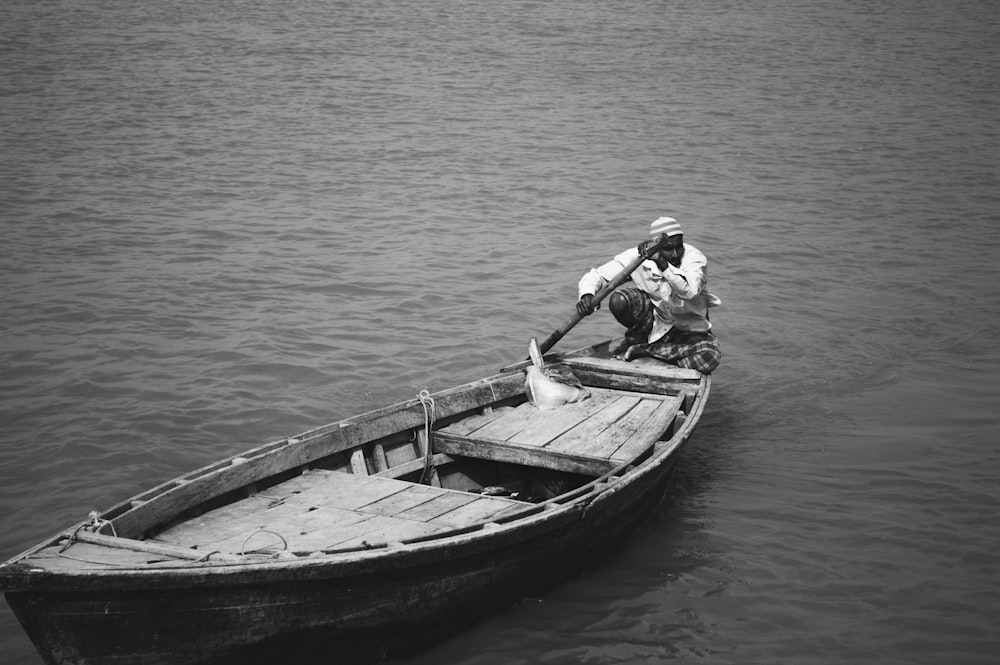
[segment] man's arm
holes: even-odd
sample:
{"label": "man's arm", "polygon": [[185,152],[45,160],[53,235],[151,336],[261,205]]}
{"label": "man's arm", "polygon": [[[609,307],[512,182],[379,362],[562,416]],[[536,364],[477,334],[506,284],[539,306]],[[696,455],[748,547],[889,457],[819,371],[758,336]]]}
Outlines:
{"label": "man's arm", "polygon": [[699,251],[689,247],[685,252],[680,268],[669,264],[663,273],[674,294],[684,300],[688,300],[700,293],[706,282],[707,276],[707,258]]}
{"label": "man's arm", "polygon": [[578,286],[578,297],[587,294],[595,294],[602,288],[621,273],[638,255],[638,249],[632,248],[616,256],[610,261],[587,272],[580,280]]}

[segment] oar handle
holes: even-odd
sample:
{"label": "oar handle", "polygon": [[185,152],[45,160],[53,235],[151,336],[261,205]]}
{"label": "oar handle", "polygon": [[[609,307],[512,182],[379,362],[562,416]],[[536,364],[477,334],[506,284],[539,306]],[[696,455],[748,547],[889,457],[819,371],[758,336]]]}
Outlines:
{"label": "oar handle", "polygon": [[[630,276],[647,257],[640,253],[638,257],[625,266],[623,270],[594,295],[591,301],[591,306],[595,307],[607,296],[622,284],[628,280]],[[543,355],[584,318],[578,311],[574,311],[573,315],[561,326],[538,345],[540,350]]]}

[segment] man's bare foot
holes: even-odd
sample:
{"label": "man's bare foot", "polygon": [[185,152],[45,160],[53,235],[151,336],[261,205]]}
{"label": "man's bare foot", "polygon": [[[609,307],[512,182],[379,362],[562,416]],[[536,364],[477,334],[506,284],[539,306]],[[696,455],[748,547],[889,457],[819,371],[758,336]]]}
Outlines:
{"label": "man's bare foot", "polygon": [[629,362],[637,358],[646,357],[650,355],[644,345],[638,344],[634,344],[629,346],[622,352],[615,354],[617,359]]}

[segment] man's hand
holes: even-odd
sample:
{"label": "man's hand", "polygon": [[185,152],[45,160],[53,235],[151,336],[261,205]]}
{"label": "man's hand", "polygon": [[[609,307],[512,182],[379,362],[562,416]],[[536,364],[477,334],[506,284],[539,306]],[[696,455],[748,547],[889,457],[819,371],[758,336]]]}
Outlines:
{"label": "man's hand", "polygon": [[592,302],[594,296],[591,294],[583,294],[580,298],[576,305],[577,312],[582,316],[587,316],[593,313],[599,307],[599,303],[596,307]]}
{"label": "man's hand", "polygon": [[645,259],[650,259],[659,250],[661,242],[664,240],[664,235],[660,233],[657,237],[646,240],[640,243],[637,248],[641,256]]}

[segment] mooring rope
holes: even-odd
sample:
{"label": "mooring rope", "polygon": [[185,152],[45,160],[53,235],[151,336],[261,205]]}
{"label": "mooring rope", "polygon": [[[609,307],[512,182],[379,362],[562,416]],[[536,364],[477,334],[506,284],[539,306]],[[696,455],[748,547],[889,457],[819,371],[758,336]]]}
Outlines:
{"label": "mooring rope", "polygon": [[60,554],[77,542],[77,536],[81,530],[85,530],[100,533],[101,529],[106,526],[110,527],[112,536],[117,537],[116,529],[111,521],[101,518],[99,514],[96,510],[92,510],[88,514],[89,521],[81,523],[67,538],[65,542],[58,552]]}
{"label": "mooring rope", "polygon": [[425,418],[425,457],[424,468],[420,478],[420,484],[427,484],[430,473],[433,453],[431,427],[436,418],[436,406],[434,401],[427,390],[422,390],[418,395],[421,405],[423,406]]}
{"label": "mooring rope", "polygon": [[91,511],[88,515],[90,522],[86,526],[92,530],[99,533],[104,526],[109,526],[111,530],[111,536],[118,537],[113,523],[111,521],[101,518],[97,511]]}

